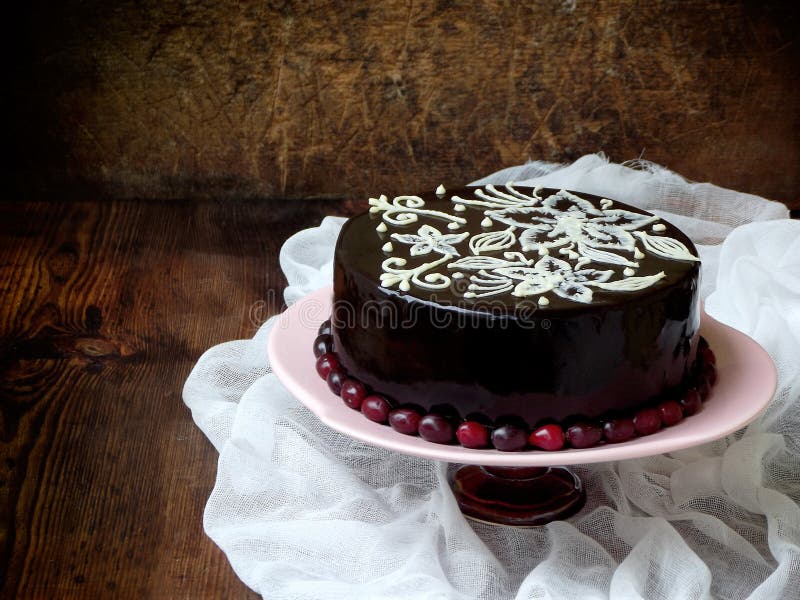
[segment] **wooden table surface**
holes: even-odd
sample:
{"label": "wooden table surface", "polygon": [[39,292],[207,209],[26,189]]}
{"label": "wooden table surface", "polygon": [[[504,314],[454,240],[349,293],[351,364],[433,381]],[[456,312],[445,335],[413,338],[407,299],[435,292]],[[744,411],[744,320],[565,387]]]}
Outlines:
{"label": "wooden table surface", "polygon": [[141,597],[256,597],[234,574],[223,554],[202,531],[203,509],[215,480],[217,453],[193,422],[181,398],[182,385],[197,359],[209,347],[228,340],[252,336],[260,323],[280,309],[284,280],[277,261],[282,242],[297,230],[317,224],[324,214],[352,214],[355,207],[345,202],[319,201],[156,202],[126,201],[70,202],[0,202],[0,559],[0,598]]}
{"label": "wooden table surface", "polygon": [[252,336],[261,321],[280,310],[285,280],[278,266],[279,247],[293,232],[317,224],[324,214],[347,214],[345,203],[325,201],[282,202],[274,201],[175,203],[113,201],[109,202],[0,202],[0,569],[0,598],[139,597],[257,597],[235,576],[222,552],[205,536],[202,526],[203,509],[216,477],[217,452],[193,422],[180,393],[193,364],[206,349],[223,341]]}

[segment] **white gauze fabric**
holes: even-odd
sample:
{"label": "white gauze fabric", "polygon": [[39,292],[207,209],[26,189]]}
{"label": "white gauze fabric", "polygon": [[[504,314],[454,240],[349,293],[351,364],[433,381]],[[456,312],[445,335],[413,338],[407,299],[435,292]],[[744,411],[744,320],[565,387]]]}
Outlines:
{"label": "white gauze fabric", "polygon": [[[626,165],[613,164],[601,155],[588,155],[567,166],[536,162],[507,169],[476,183],[507,182],[558,187],[608,196],[653,211],[685,230],[696,243],[703,260],[702,291],[708,313],[755,338],[773,356],[779,371],[779,391],[765,414],[741,433],[689,450],[628,461],[575,467],[587,487],[588,503],[577,516],[539,528],[524,529],[469,522],[460,513],[446,482],[448,465],[398,454],[360,443],[326,427],[286,391],[270,371],[267,340],[273,319],[264,324],[253,339],[228,342],[206,351],[185,383],[184,398],[197,424],[220,452],[217,479],[203,515],[205,531],[225,553],[238,576],[250,587],[269,599],[478,598],[482,599],[585,598],[752,598],[756,599],[797,598],[800,590],[800,369],[800,223],[790,221],[784,205],[707,184],[693,184],[661,167],[640,161]],[[344,219],[328,216],[320,226],[294,234],[282,248],[280,262],[288,280],[285,298],[288,304],[331,282],[333,245]]]}

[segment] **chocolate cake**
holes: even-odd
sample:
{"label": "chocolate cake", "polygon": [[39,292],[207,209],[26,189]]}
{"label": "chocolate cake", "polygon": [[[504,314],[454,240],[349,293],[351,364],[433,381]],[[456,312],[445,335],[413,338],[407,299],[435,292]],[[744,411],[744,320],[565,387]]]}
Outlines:
{"label": "chocolate cake", "polygon": [[[324,326],[314,352],[328,361],[322,370],[333,390],[372,418],[436,441],[449,441],[465,421],[480,424],[497,447],[504,446],[502,429],[523,432],[528,443],[535,445],[532,433],[551,423],[568,434],[571,425],[586,423],[601,430],[617,418],[619,427],[631,429],[637,411],[684,399],[689,388],[707,385],[710,373],[697,362],[699,338],[698,282],[700,263],[693,244],[680,230],[657,216],[613,200],[563,190],[507,186],[443,190],[420,195],[370,198],[370,210],[347,221],[336,244],[334,267],[334,309],[330,326]],[[612,430],[605,441],[616,441]],[[705,350],[709,363],[714,355]]]}

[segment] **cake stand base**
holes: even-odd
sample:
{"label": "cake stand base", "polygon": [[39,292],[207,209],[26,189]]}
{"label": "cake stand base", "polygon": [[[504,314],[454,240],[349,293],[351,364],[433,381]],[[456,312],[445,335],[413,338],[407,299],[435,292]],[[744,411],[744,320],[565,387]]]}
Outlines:
{"label": "cake stand base", "polygon": [[585,491],[578,476],[566,467],[498,467],[467,465],[457,470],[451,479],[451,487],[462,513],[469,518],[488,523],[524,527],[540,526],[556,520],[562,520],[578,512],[585,504]]}

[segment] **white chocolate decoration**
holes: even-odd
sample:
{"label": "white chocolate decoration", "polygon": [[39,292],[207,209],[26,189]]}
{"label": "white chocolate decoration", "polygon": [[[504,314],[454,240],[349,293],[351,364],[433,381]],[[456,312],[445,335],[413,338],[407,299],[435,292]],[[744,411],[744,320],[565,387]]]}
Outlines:
{"label": "white chocolate decoration", "polygon": [[446,190],[442,183],[436,188],[435,192],[438,197],[442,197],[446,194]]}
{"label": "white chocolate decoration", "polygon": [[[469,278],[469,285],[462,297],[472,299],[508,294],[520,298],[535,296],[540,307],[550,305],[553,294],[571,302],[592,303],[595,289],[621,293],[637,291],[654,285],[666,276],[663,271],[652,275],[634,276],[647,252],[668,260],[699,261],[681,241],[663,235],[653,236],[643,230],[650,226],[654,232],[666,231],[666,225],[657,222],[659,217],[614,207],[614,202],[604,198],[597,205],[575,194],[562,190],[545,197],[540,196],[541,187],[523,191],[509,183],[504,186],[489,185],[471,190],[472,198],[451,197],[451,212],[427,209],[424,199],[417,196],[398,196],[390,202],[385,195],[370,199],[370,213],[382,213],[382,222],[376,229],[381,232],[388,231],[387,225],[407,229],[390,234],[393,241],[409,246],[407,258],[428,256],[410,263],[402,256],[390,256],[381,263],[380,285],[407,292],[413,289],[440,290],[447,288],[453,279]],[[448,230],[455,231],[467,225],[467,219],[452,213],[466,213],[468,209],[482,211],[481,231],[443,232],[432,225],[431,221],[446,221]],[[415,234],[408,231],[407,226],[426,218]],[[602,265],[623,267],[622,278],[612,281],[620,273]],[[387,253],[395,250],[392,243],[388,242],[381,247]],[[441,197],[446,191],[441,184],[435,192]]]}
{"label": "white chocolate decoration", "polygon": [[386,223],[382,222],[376,227],[376,231],[380,232],[382,233],[387,231],[388,229]]}

